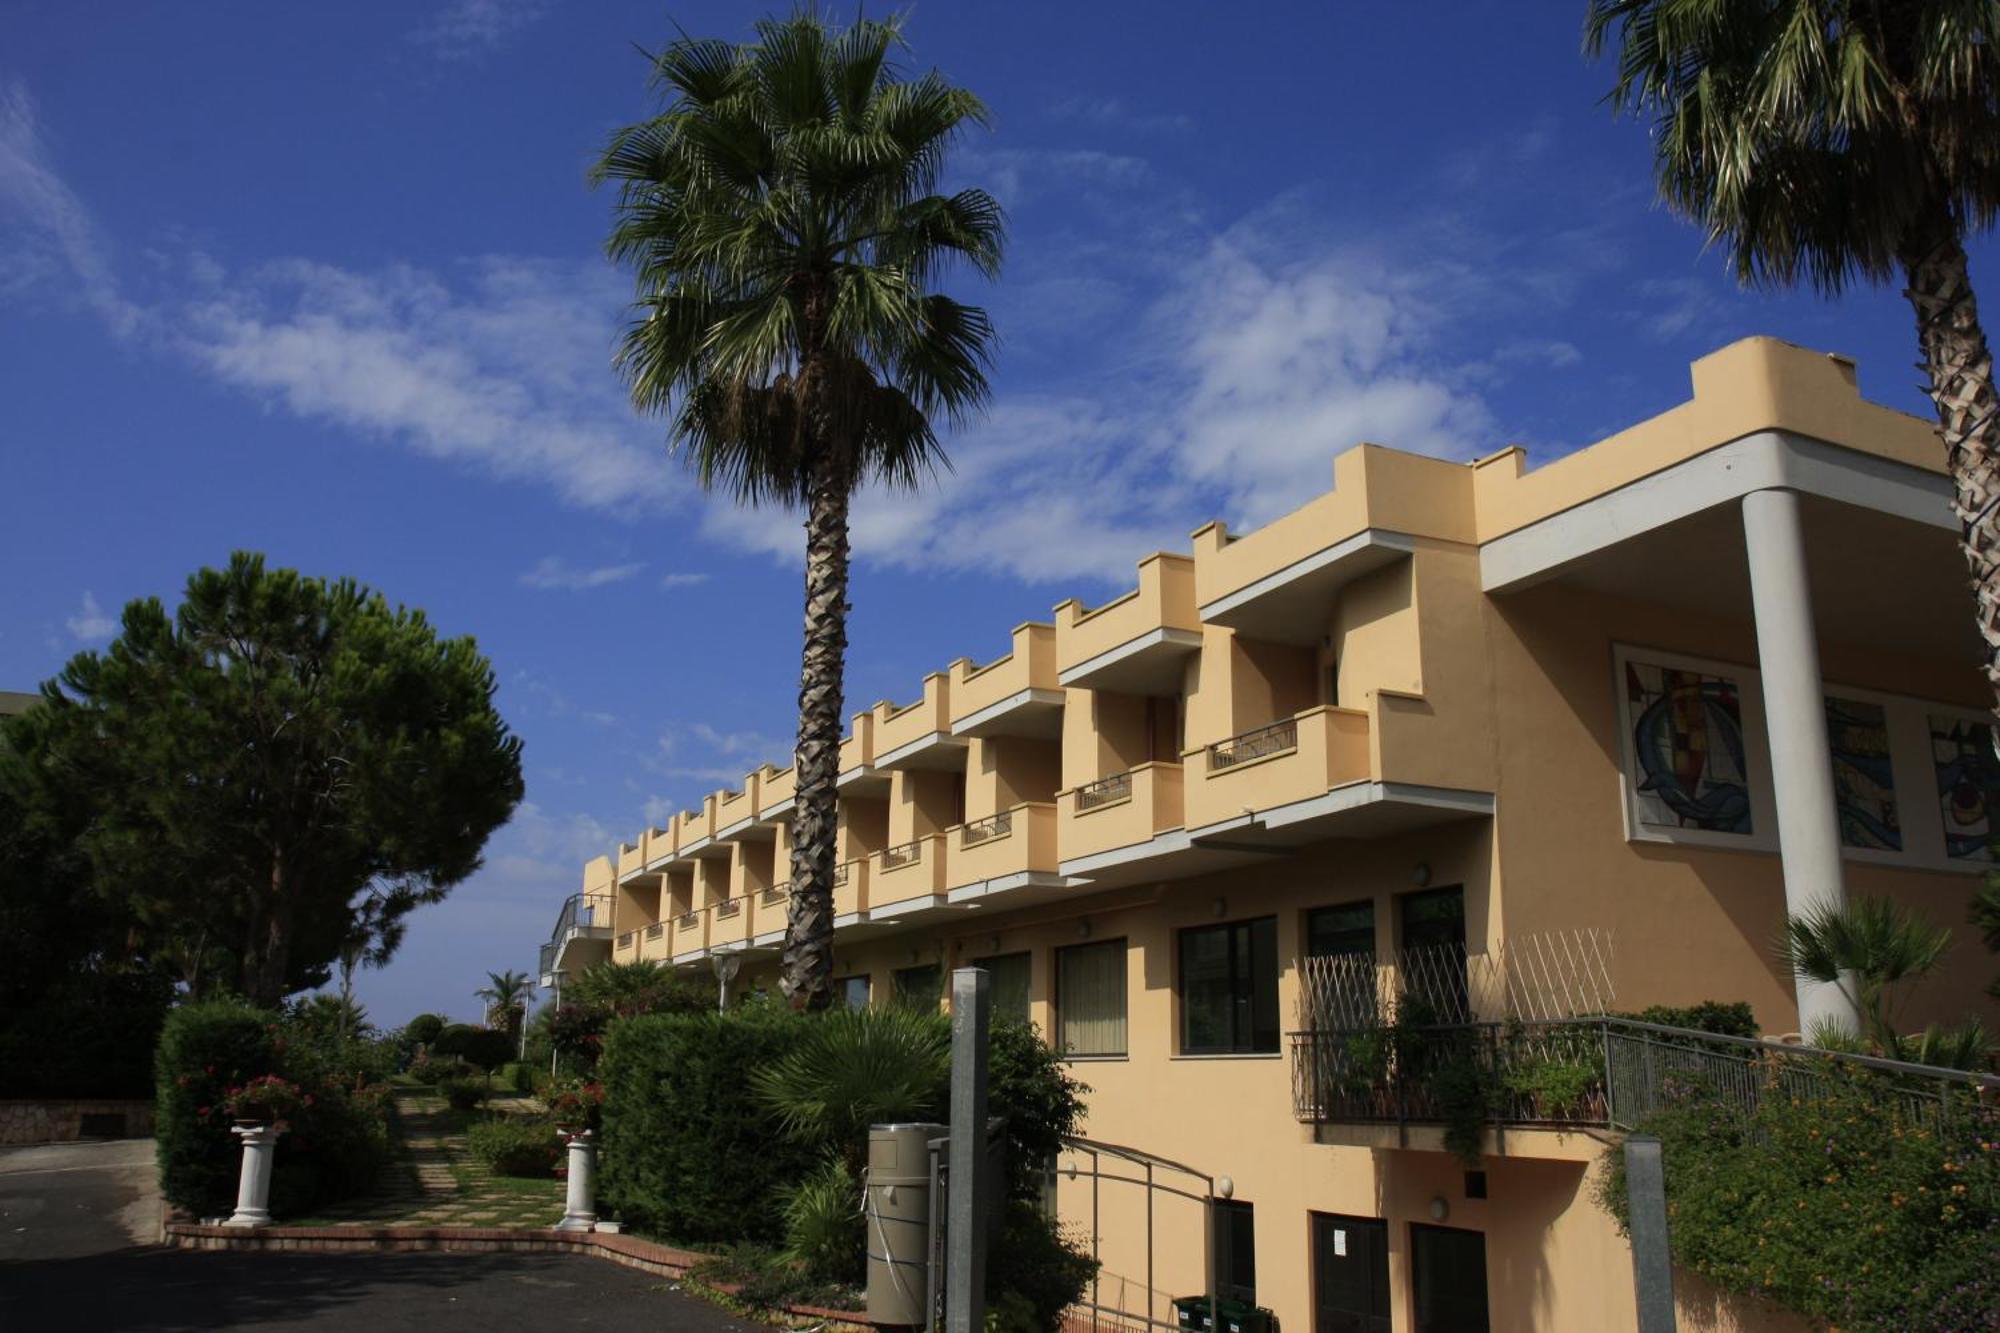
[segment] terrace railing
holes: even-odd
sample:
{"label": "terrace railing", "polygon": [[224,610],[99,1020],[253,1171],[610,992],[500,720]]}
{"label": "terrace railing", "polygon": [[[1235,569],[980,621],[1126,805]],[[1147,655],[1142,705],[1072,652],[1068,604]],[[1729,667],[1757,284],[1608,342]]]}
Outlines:
{"label": "terrace railing", "polygon": [[1296,720],[1287,718],[1237,735],[1206,747],[1209,772],[1221,771],[1258,759],[1297,749],[1298,733]]}
{"label": "terrace railing", "polygon": [[564,944],[580,935],[608,938],[610,934],[612,905],[608,896],[579,893],[568,896],[559,912],[557,923],[548,941],[539,948],[539,971],[544,978],[552,977]]}
{"label": "terrace railing", "polygon": [[961,846],[973,846],[993,839],[1007,836],[1011,833],[1012,811],[1002,811],[984,819],[966,823],[961,830]]}
{"label": "terrace railing", "polygon": [[1076,791],[1076,808],[1080,813],[1129,799],[1132,793],[1132,774],[1128,771],[1105,777],[1078,787]]}
{"label": "terrace railing", "polygon": [[919,839],[884,849],[881,854],[883,871],[889,870],[915,863],[921,859],[925,840]]}

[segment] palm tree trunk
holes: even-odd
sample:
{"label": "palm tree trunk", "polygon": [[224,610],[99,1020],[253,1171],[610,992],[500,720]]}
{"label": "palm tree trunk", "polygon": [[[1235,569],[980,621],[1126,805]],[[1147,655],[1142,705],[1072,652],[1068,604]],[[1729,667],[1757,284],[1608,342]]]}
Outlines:
{"label": "palm tree trunk", "polygon": [[805,608],[798,740],[795,755],[795,806],[788,924],[782,960],[781,986],[794,1009],[824,1009],[831,1001],[833,922],[832,883],[836,851],[836,790],[843,725],[843,683],[849,551],[847,521],[849,482],[839,450],[820,447],[808,498]]}
{"label": "palm tree trunk", "polygon": [[1996,522],[1996,507],[2000,507],[2000,400],[1996,400],[1992,359],[1979,319],[1960,231],[1947,209],[1938,208],[1928,226],[1905,248],[1903,259],[1927,379],[1926,390],[1933,401],[1955,491],[1954,510],[1961,527],[1961,543],[1976,600],[1976,624],[1985,646],[1984,670],[2000,702],[2000,522]]}

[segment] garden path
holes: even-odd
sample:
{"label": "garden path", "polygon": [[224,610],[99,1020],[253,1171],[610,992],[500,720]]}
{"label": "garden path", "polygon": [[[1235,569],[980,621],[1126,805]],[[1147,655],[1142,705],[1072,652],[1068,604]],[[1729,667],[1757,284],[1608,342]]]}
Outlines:
{"label": "garden path", "polygon": [[[453,1112],[434,1088],[398,1086],[394,1091],[393,1127],[404,1153],[403,1169],[388,1171],[371,1195],[330,1207],[309,1224],[388,1226],[470,1226],[512,1228],[551,1227],[564,1212],[564,1185],[559,1179],[527,1180],[498,1176],[468,1152],[462,1113]],[[495,1097],[490,1106],[497,1111],[539,1109],[529,1098]]]}

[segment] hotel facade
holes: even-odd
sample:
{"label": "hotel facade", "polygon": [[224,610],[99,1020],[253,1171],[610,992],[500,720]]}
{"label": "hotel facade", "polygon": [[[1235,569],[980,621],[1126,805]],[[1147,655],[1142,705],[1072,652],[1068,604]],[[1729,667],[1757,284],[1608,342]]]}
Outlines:
{"label": "hotel facade", "polygon": [[[959,659],[924,679],[917,699],[856,713],[840,757],[835,985],[843,1002],[936,1004],[952,967],[987,966],[999,1009],[1034,1020],[1090,1088],[1086,1133],[1229,1178],[1212,1223],[1225,1289],[1274,1310],[1290,1333],[1461,1328],[1592,1330],[1634,1327],[1630,1248],[1591,1194],[1618,1117],[1516,1101],[1492,1115],[1473,1170],[1422,1109],[1336,1096],[1317,1083],[1314,1031],[1331,1007],[1385,1004],[1442,957],[1453,976],[1429,997],[1467,1023],[1746,1000],[1765,1034],[1797,1033],[1840,1005],[1771,960],[1788,905],[1880,895],[1959,929],[1945,968],[1911,999],[1911,1023],[1983,1013],[1993,961],[1962,922],[1988,850],[2000,779],[1941,448],[1931,423],[1864,401],[1849,360],[1753,338],[1695,362],[1689,402],[1534,469],[1516,448],[1463,465],[1364,444],[1333,459],[1331,490],[1253,533],[1203,526],[1187,550],[1145,556],[1133,591],[1095,608],[1065,600],[994,660]],[[651,959],[773,988],[786,916],[793,772],[768,765],[587,865],[541,961],[545,985],[603,959]],[[1099,1243],[1099,1305],[1171,1321],[1169,1298],[1201,1291],[1206,1226],[1197,1209],[1156,1204],[1058,1175],[1061,1215]],[[1683,1327],[1789,1327],[1782,1317],[1733,1306],[1682,1278]]]}

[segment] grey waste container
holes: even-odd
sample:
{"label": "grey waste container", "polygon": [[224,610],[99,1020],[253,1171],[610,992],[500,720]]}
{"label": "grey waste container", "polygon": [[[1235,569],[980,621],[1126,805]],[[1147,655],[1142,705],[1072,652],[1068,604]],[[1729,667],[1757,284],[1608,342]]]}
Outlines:
{"label": "grey waste container", "polygon": [[930,1189],[928,1141],[942,1132],[940,1126],[928,1124],[875,1125],[870,1128],[864,1207],[866,1223],[867,1281],[866,1310],[872,1322],[918,1327],[927,1323]]}

